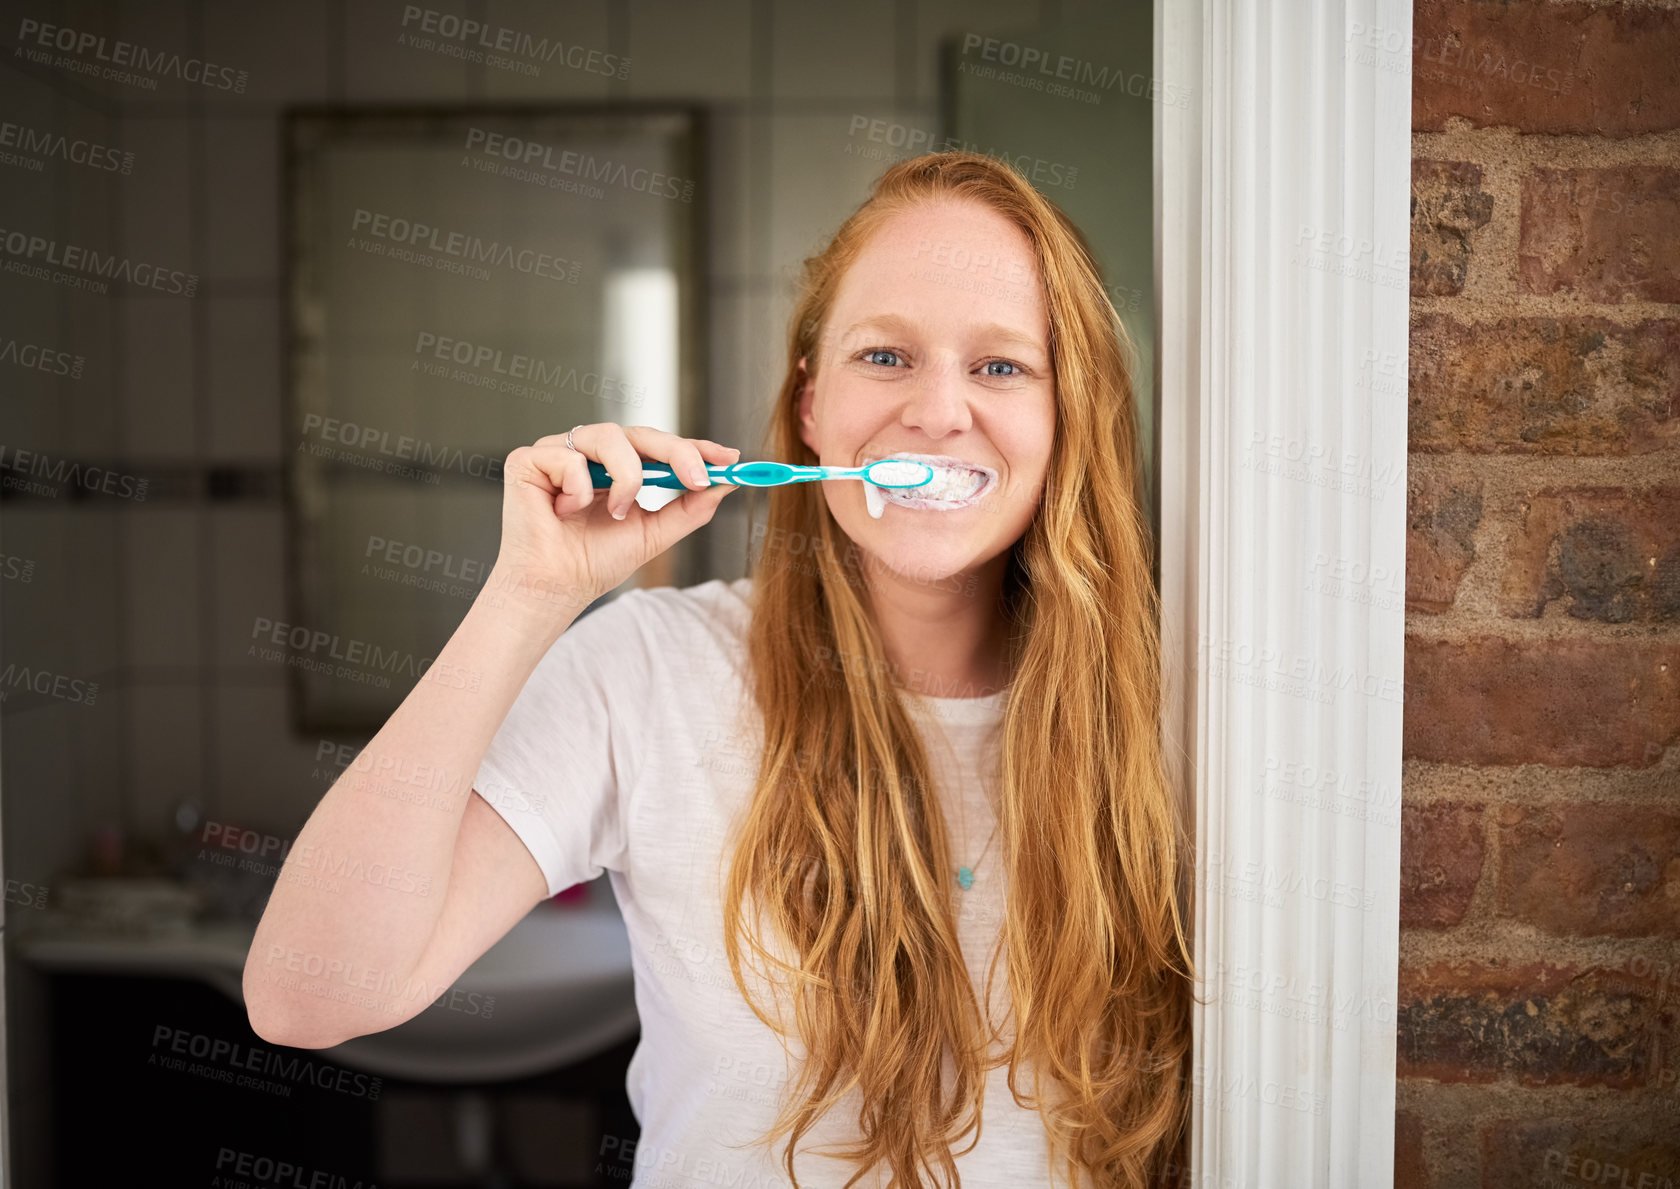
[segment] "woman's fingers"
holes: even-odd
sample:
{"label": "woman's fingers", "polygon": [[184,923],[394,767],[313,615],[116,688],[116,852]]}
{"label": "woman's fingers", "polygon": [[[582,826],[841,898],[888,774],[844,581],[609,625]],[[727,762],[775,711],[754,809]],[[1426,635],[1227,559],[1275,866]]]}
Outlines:
{"label": "woman's fingers", "polygon": [[739,451],[705,439],[691,439],[651,427],[631,426],[626,429],[628,436],[643,457],[667,463],[679,479],[691,490],[703,490],[713,485],[706,471],[707,464],[726,465],[739,460]]}
{"label": "woman's fingers", "polygon": [[545,460],[554,458],[554,448],[579,460],[578,465],[561,467],[566,480],[556,479],[556,488],[564,490],[565,498],[556,497],[556,511],[561,514],[587,507],[594,490],[587,469],[587,459],[597,459],[614,479],[606,497],[607,506],[616,519],[625,519],[642,484],[642,460],[664,462],[689,490],[702,491],[714,485],[706,470],[707,464],[723,466],[739,461],[740,450],[705,439],[691,439],[649,426],[620,426],[610,422],[576,426],[571,435],[576,452],[565,447],[566,435],[549,435],[538,439],[533,449],[542,450]]}
{"label": "woman's fingers", "polygon": [[692,490],[703,490],[713,485],[706,470],[707,462],[696,442],[665,431],[643,426],[632,426],[627,429],[628,436],[643,456],[666,463],[680,481]]}
{"label": "woman's fingers", "polygon": [[579,512],[590,506],[597,494],[587,467],[588,459],[580,453],[567,448],[562,441],[559,445],[540,446],[536,448],[554,460],[554,468],[560,477],[553,503],[556,515],[564,516]]}
{"label": "woman's fingers", "polygon": [[606,499],[610,514],[616,519],[624,520],[642,484],[642,468],[640,455],[623,428],[613,423],[592,423],[574,431],[573,440],[578,449],[601,463],[613,478]]}
{"label": "woman's fingers", "polygon": [[574,450],[568,450],[563,438],[538,438],[537,444],[519,448],[507,456],[506,482],[521,482],[539,490],[553,501],[555,516],[565,516],[582,511],[595,500],[595,485],[591,484],[587,458]]}

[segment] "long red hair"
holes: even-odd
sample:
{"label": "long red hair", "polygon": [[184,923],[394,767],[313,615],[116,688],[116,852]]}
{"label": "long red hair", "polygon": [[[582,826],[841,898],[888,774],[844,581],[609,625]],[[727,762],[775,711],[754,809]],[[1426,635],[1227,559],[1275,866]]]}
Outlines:
{"label": "long red hair", "polygon": [[[857,556],[813,483],[770,491],[766,542],[810,542],[797,558],[768,547],[755,563],[749,662],[753,699],[766,727],[761,767],[725,883],[725,936],[732,973],[757,1015],[786,1036],[780,1011],[770,1017],[746,989],[742,944],[790,979],[795,1021],[808,1056],[765,1143],[789,1135],[783,1162],[794,1183],[794,1149],[802,1136],[853,1086],[861,1089],[860,1142],[843,1154],[863,1171],[885,1162],[894,1187],[958,1181],[952,1147],[979,1126],[986,1071],[1008,1062],[1011,1093],[1044,1117],[1053,1158],[1070,1184],[1139,1189],[1181,1166],[1188,1107],[1193,969],[1182,920],[1184,824],[1161,759],[1158,600],[1151,578],[1151,532],[1139,500],[1137,420],[1129,371],[1130,346],[1085,239],[1063,213],[1006,164],[979,154],[947,151],[894,164],[824,249],[807,260],[790,325],[787,365],[762,456],[798,463],[818,462],[799,435],[800,358],[816,376],[827,316],[840,280],[883,219],[914,205],[952,199],[980,202],[1016,224],[1033,243],[1051,330],[1057,426],[1042,499],[1013,553],[999,611],[1009,622],[1011,683],[1000,736],[998,857],[1006,870],[1008,905],[986,986],[1004,957],[1015,1033],[1001,1056],[987,1056],[1004,1031],[985,1019],[962,957],[949,889],[949,842],[923,750],[858,587]],[[777,959],[746,911],[750,899],[794,962]],[[946,1054],[955,1061],[954,1085],[941,1076]],[[833,657],[857,658],[835,672]]]}

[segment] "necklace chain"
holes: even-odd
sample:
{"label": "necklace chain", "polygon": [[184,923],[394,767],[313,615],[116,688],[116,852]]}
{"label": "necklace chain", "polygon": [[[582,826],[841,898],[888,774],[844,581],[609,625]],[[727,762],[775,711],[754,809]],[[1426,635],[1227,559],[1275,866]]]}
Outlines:
{"label": "necklace chain", "polygon": [[986,857],[996,833],[996,825],[994,824],[992,833],[989,837],[985,848],[972,866],[958,866],[956,879],[958,884],[964,890],[970,889],[974,881],[973,869]]}
{"label": "necklace chain", "polygon": [[[971,888],[975,880],[974,871],[986,857],[995,839],[998,823],[994,812],[994,825],[980,854],[971,865],[957,865],[955,877],[958,887],[965,891]],[[966,800],[959,795],[958,804],[961,808],[960,817],[962,836],[966,840],[967,830]]]}

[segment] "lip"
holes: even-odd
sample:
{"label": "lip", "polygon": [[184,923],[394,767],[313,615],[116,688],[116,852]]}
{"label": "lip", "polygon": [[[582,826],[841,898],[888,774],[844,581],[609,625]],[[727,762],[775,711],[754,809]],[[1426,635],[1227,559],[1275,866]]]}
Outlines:
{"label": "lip", "polygon": [[995,469],[971,460],[949,455],[908,452],[896,452],[886,455],[865,458],[861,465],[868,466],[878,461],[897,460],[920,462],[936,466],[960,467],[980,472],[984,477],[983,485],[972,495],[962,500],[938,500],[914,497],[903,493],[914,489],[898,489],[876,486],[887,502],[913,509],[953,510],[971,506],[985,497],[996,484],[998,476]]}

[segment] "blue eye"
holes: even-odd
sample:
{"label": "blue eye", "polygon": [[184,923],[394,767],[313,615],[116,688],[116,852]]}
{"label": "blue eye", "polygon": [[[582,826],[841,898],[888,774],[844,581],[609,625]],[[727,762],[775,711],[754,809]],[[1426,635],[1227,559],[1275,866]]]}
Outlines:
{"label": "blue eye", "polygon": [[[864,353],[864,358],[869,361],[879,363],[874,357],[879,356],[886,356],[890,357],[894,360],[898,360],[898,353],[890,349],[873,349]],[[893,367],[898,365],[894,362],[881,364],[880,366]]]}
{"label": "blue eye", "polygon": [[1023,374],[1020,366],[1010,361],[1000,360],[993,360],[984,365],[988,369],[994,367],[1001,366],[1015,369],[1009,372],[994,372],[988,371],[986,375],[1005,377]]}

